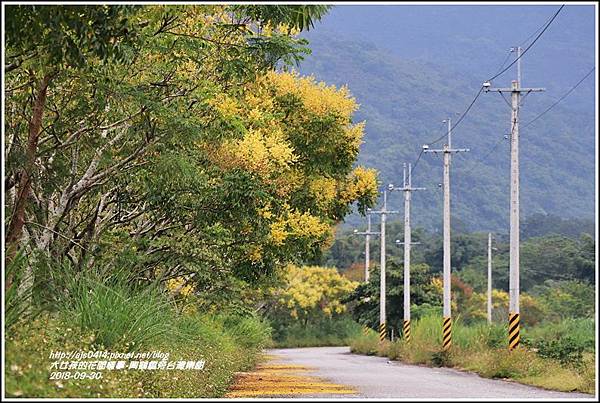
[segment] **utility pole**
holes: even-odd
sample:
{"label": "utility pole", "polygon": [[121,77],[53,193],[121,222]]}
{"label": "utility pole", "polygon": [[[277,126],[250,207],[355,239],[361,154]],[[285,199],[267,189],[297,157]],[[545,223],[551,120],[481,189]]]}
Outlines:
{"label": "utility pole", "polygon": [[379,235],[379,232],[375,232],[371,231],[371,212],[368,208],[367,217],[367,230],[363,232],[359,232],[359,231],[355,229],[354,232],[355,235],[365,235],[365,272],[364,274],[365,282],[369,282],[369,277],[370,247],[370,237]]}
{"label": "utility pole", "polygon": [[451,344],[451,331],[452,327],[451,312],[451,261],[450,238],[450,171],[451,153],[466,152],[471,151],[468,149],[453,149],[451,146],[451,118],[447,118],[448,125],[447,142],[441,150],[430,150],[428,145],[423,146],[424,152],[443,153],[443,181],[444,195],[443,218],[443,320],[442,329],[443,349],[446,350],[450,348]]}
{"label": "utility pole", "polygon": [[408,181],[407,178],[407,167],[405,162],[403,165],[403,187],[397,188],[391,184],[387,187],[391,191],[404,191],[404,209],[404,243],[396,239],[396,243],[404,245],[404,278],[403,313],[404,317],[403,324],[403,333],[406,341],[410,341],[410,322],[411,318],[410,313],[410,254],[412,242],[411,241],[410,203],[411,199],[411,192],[415,190],[425,190],[425,188],[419,187],[412,188],[412,165],[408,163]]}
{"label": "utility pole", "polygon": [[492,322],[492,235],[490,232],[488,235],[488,264],[487,295],[487,319],[489,324],[493,323]]}
{"label": "utility pole", "polygon": [[380,235],[381,250],[380,255],[380,314],[379,331],[380,341],[383,341],[386,337],[387,333],[386,324],[386,278],[385,274],[386,270],[386,253],[385,236],[386,214],[397,214],[398,211],[387,210],[387,194],[386,190],[383,190],[383,208],[378,211],[371,211],[372,214],[381,214]]}
{"label": "utility pole", "polygon": [[511,84],[511,88],[491,88],[491,83],[488,81],[483,84],[484,92],[511,92],[511,157],[510,190],[510,237],[509,288],[509,349],[513,350],[519,345],[520,335],[519,278],[520,257],[519,254],[520,243],[519,236],[519,219],[520,221],[519,199],[519,112],[521,93],[539,92],[544,91],[544,88],[525,88],[521,87],[521,47],[511,48],[511,51],[516,51],[517,59],[517,80],[513,80]]}
{"label": "utility pole", "polygon": [[[406,260],[406,255],[407,251],[406,244],[408,243],[397,240],[394,242],[399,246],[404,245],[404,255],[405,259],[404,272],[404,309],[403,334],[406,341],[410,342],[410,300],[410,259],[407,267]],[[420,244],[420,242],[410,242],[409,245],[411,246]],[[410,253],[410,246],[408,249],[408,253]]]}

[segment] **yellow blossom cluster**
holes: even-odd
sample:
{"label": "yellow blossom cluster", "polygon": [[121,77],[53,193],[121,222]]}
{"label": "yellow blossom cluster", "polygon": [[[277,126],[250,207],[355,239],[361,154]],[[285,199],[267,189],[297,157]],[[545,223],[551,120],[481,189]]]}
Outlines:
{"label": "yellow blossom cluster", "polygon": [[366,168],[359,166],[352,171],[346,185],[340,190],[340,197],[343,202],[351,202],[364,195],[372,195],[376,198],[377,190],[377,174],[376,170]]}
{"label": "yellow blossom cluster", "polygon": [[344,312],[347,307],[340,301],[358,286],[357,282],[351,281],[339,274],[335,268],[312,266],[299,267],[294,265],[287,265],[285,276],[285,288],[273,290],[279,303],[289,311],[290,316],[296,318],[319,312],[327,316]]}
{"label": "yellow blossom cluster", "polygon": [[309,181],[309,190],[312,195],[315,199],[317,206],[322,210],[326,209],[329,204],[335,199],[337,191],[336,186],[337,183],[335,179],[327,177],[316,177]]}
{"label": "yellow blossom cluster", "polygon": [[284,170],[290,166],[296,159],[293,148],[285,139],[282,130],[269,131],[261,129],[252,129],[247,131],[243,138],[239,140],[225,142],[223,146],[223,151],[230,154],[247,170],[263,175],[267,176],[272,173]]}
{"label": "yellow blossom cluster", "polygon": [[288,237],[299,238],[306,238],[318,240],[322,239],[330,233],[331,229],[330,225],[322,222],[320,218],[313,215],[308,212],[302,212],[296,209],[290,211],[287,205],[287,212],[270,226],[270,233],[272,242],[276,245],[282,245]]}
{"label": "yellow blossom cluster", "polygon": [[180,276],[167,280],[165,286],[172,294],[176,295],[180,295],[186,297],[192,294],[194,288],[192,284],[187,283],[186,279]]}
{"label": "yellow blossom cluster", "polygon": [[269,72],[267,75],[268,82],[272,83],[278,96],[289,95],[294,95],[301,99],[305,108],[316,115],[321,116],[332,114],[341,118],[345,123],[349,123],[350,117],[357,109],[358,105],[353,97],[351,97],[347,87],[336,88],[334,85],[328,86],[323,82],[317,82],[313,76],[301,77],[296,71],[289,73],[283,73]]}
{"label": "yellow blossom cluster", "polygon": [[216,109],[219,113],[225,117],[229,117],[236,116],[240,111],[238,103],[234,98],[230,96],[225,93],[218,93],[212,98],[207,101],[208,104]]}
{"label": "yellow blossom cluster", "polygon": [[262,247],[257,245],[251,248],[248,254],[248,258],[253,262],[258,262],[262,259],[263,253]]}

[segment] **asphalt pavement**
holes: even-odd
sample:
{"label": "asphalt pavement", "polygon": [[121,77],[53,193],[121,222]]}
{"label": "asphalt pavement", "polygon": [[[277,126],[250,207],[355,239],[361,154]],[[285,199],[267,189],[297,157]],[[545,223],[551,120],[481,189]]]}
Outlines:
{"label": "asphalt pavement", "polygon": [[358,393],[343,398],[445,399],[501,399],[505,400],[540,399],[573,399],[579,401],[596,401],[593,395],[580,393],[551,391],[510,381],[483,378],[476,374],[448,368],[432,368],[421,366],[404,364],[397,361],[390,361],[386,358],[360,355],[350,353],[349,347],[313,347],[309,348],[277,349],[268,350],[267,353],[276,357],[279,362],[312,367],[311,375],[317,376],[334,383],[354,388]]}

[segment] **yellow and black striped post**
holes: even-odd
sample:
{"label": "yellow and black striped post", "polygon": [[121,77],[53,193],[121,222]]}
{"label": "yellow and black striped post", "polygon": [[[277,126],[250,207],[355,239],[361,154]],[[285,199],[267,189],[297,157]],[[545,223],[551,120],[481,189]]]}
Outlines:
{"label": "yellow and black striped post", "polygon": [[403,332],[406,342],[410,342],[410,320],[404,320],[403,325]]}
{"label": "yellow and black striped post", "polygon": [[451,346],[452,321],[451,317],[444,317],[443,320],[442,336],[443,342],[443,350],[448,350]]}
{"label": "yellow and black striped post", "polygon": [[519,345],[520,337],[519,333],[520,331],[520,313],[509,313],[509,332],[508,330],[509,338],[509,350],[513,350]]}
{"label": "yellow and black striped post", "polygon": [[379,337],[380,341],[381,341],[385,340],[387,335],[386,328],[386,324],[384,323],[380,323],[379,328]]}
{"label": "yellow and black striped post", "polygon": [[368,335],[369,331],[370,330],[368,326],[364,326],[363,329],[363,333],[364,335]]}

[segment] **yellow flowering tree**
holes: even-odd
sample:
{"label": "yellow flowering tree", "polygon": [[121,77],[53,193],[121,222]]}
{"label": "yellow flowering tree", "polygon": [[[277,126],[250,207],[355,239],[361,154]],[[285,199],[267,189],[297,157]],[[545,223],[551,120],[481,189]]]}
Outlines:
{"label": "yellow flowering tree", "polygon": [[269,71],[241,88],[215,97],[206,103],[214,122],[227,122],[228,130],[222,134],[224,140],[199,143],[199,148],[204,156],[224,174],[244,175],[260,198],[250,199],[246,203],[255,210],[256,217],[245,221],[241,232],[248,241],[244,246],[244,258],[236,263],[238,270],[246,272],[265,272],[298,256],[308,259],[331,245],[334,236],[333,227],[356,205],[360,212],[373,204],[377,196],[377,175],[375,170],[354,165],[363,136],[364,124],[352,122],[352,115],[358,106],[346,87],[338,88],[317,81],[312,77],[302,77],[298,73]]}
{"label": "yellow flowering tree", "polygon": [[358,282],[352,281],[343,276],[334,268],[311,266],[302,266],[288,265],[285,269],[283,284],[279,287],[271,290],[272,305],[269,312],[270,316],[277,315],[280,320],[299,320],[306,324],[310,320],[342,314],[346,311],[346,307],[342,301],[350,295],[358,285]]}

